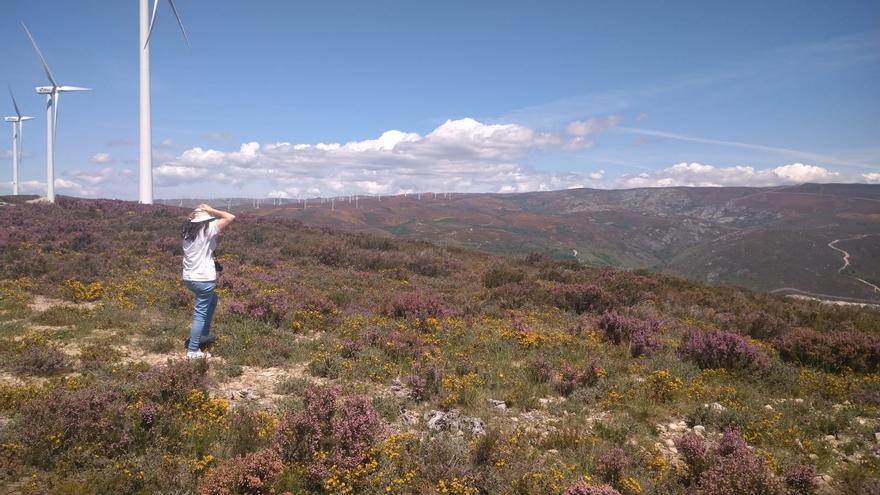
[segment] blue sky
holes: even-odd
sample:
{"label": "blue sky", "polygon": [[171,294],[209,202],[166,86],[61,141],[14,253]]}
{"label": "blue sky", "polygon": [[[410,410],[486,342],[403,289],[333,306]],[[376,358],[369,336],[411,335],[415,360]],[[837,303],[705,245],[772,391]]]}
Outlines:
{"label": "blue sky", "polygon": [[[306,196],[360,193],[385,194],[422,190],[491,191],[672,185],[767,185],[807,181],[880,183],[880,3],[875,1],[675,2],[426,2],[176,1],[192,44],[187,48],[164,0],[152,42],[153,124],[156,197],[210,196]],[[95,91],[62,96],[56,150],[57,186],[62,194],[136,198],[138,34],[136,0],[52,2],[56,16],[47,16],[43,2],[5,0],[0,18],[0,83],[10,84],[24,111],[39,118],[26,124],[22,176],[26,188],[37,191],[45,184],[45,121],[34,86],[44,84],[42,69],[18,21],[27,22],[60,83],[93,87]],[[10,131],[0,135],[0,192],[10,189]],[[1,111],[13,113],[7,97],[0,97]]]}

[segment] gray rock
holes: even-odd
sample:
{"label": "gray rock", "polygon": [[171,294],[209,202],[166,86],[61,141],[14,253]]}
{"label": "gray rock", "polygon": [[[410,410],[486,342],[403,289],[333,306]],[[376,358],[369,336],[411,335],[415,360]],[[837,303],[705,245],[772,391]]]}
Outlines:
{"label": "gray rock", "polygon": [[486,427],[485,423],[482,419],[463,415],[457,410],[445,411],[433,410],[428,412],[424,416],[428,429],[435,432],[447,431],[457,435],[463,435],[466,433],[475,436],[481,436],[486,434]]}

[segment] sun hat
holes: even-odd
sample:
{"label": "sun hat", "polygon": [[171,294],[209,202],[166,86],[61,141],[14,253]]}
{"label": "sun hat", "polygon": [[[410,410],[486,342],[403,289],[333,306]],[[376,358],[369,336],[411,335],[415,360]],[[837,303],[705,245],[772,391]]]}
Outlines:
{"label": "sun hat", "polygon": [[212,221],[217,219],[211,215],[205,210],[200,208],[196,208],[190,215],[190,222],[197,223],[207,221]]}

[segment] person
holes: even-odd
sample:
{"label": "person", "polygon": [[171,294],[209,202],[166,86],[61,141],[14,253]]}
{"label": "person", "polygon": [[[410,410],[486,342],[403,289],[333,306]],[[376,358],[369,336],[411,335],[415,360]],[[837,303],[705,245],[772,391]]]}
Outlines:
{"label": "person", "polygon": [[217,271],[214,259],[218,236],[236,217],[230,213],[215,209],[206,204],[201,204],[189,215],[189,219],[182,227],[183,264],[182,277],[186,288],[193,292],[195,296],[194,311],[189,338],[186,342],[188,359],[209,358],[210,354],[201,350],[200,346],[213,342],[214,338],[210,333],[213,314],[217,304],[216,285],[216,277]]}

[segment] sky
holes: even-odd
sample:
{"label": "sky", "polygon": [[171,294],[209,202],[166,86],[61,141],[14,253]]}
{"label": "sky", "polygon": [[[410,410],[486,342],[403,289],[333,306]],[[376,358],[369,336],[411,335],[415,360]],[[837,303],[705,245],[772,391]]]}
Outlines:
{"label": "sky", "polygon": [[[166,1],[161,0],[151,47],[155,197],[303,197],[441,191],[466,192],[512,192],[586,187],[603,188],[742,185],[767,186],[808,182],[880,182],[880,1],[807,0],[717,2],[469,1],[421,2],[389,1],[175,0],[191,44],[186,45]],[[59,83],[95,88],[91,92],[62,94],[56,134],[56,191],[61,194],[128,199],[137,198],[138,25],[136,0],[27,1],[0,0],[0,84],[9,85],[24,112],[37,118],[24,124],[21,181],[24,192],[44,193],[46,181],[44,99],[33,88],[48,82],[20,23],[27,23]],[[0,133],[0,195],[11,191],[11,125]],[[0,113],[14,114],[9,95],[0,95]]]}

